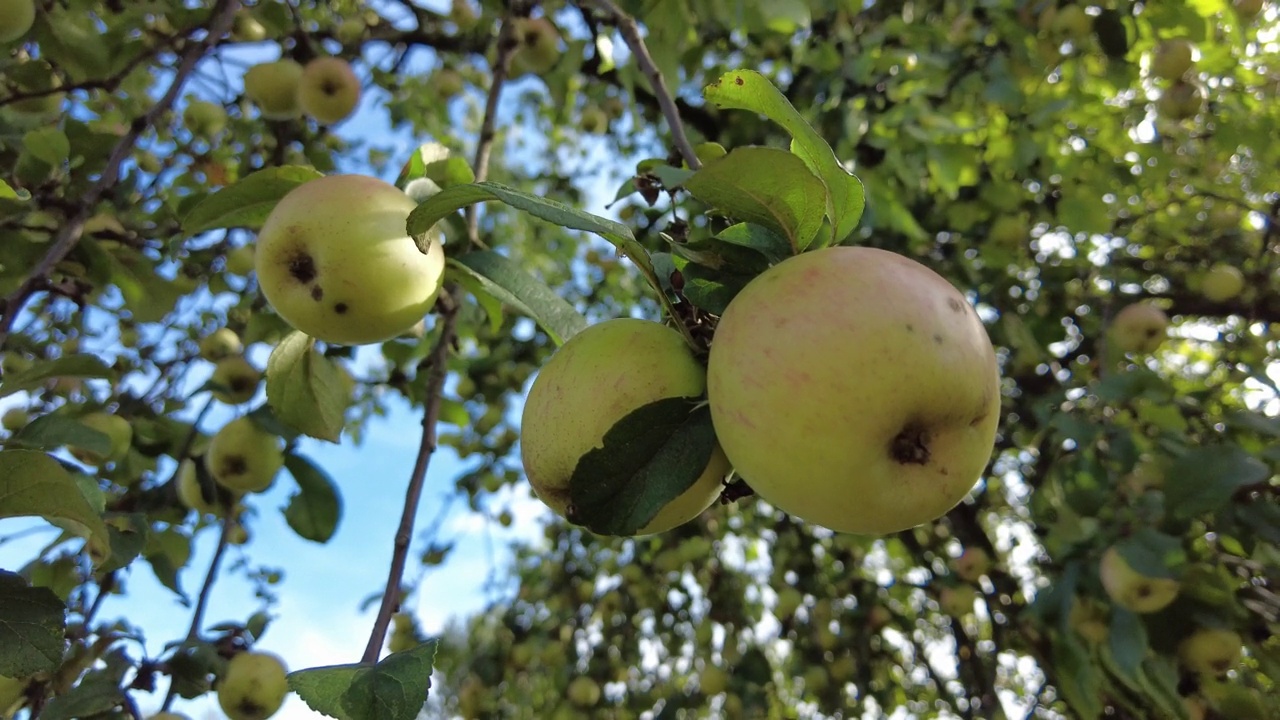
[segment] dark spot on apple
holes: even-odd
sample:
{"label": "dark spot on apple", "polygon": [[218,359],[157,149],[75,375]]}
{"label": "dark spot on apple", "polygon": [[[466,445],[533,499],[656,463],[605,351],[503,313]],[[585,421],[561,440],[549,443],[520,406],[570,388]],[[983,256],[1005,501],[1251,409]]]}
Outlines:
{"label": "dark spot on apple", "polygon": [[242,475],[248,471],[248,464],[244,456],[236,455],[231,455],[224,458],[220,465],[221,474],[228,476]]}
{"label": "dark spot on apple", "polygon": [[324,293],[322,288],[318,285],[312,287],[310,293],[313,300],[318,301],[322,300]]}
{"label": "dark spot on apple", "polygon": [[745,84],[743,79],[739,76],[740,77],[735,77],[735,84],[739,86],[743,86]]}
{"label": "dark spot on apple", "polygon": [[532,46],[537,44],[539,37],[539,33],[535,30],[530,30],[524,35],[523,42],[525,45]]}
{"label": "dark spot on apple", "polygon": [[891,440],[889,450],[892,459],[901,464],[914,464],[923,465],[929,462],[931,454],[929,448],[930,437],[926,429],[914,423],[910,423]]}
{"label": "dark spot on apple", "polygon": [[938,345],[943,344],[943,337],[939,334],[935,333],[932,337],[933,341]]}
{"label": "dark spot on apple", "polygon": [[909,332],[914,332],[914,326],[909,323],[905,325],[905,329]]}
{"label": "dark spot on apple", "polygon": [[290,257],[288,264],[288,269],[291,276],[300,283],[307,284],[313,281],[317,276],[317,272],[313,258],[308,254],[304,252],[299,252]]}
{"label": "dark spot on apple", "polygon": [[237,393],[247,391],[254,387],[256,383],[255,383],[253,378],[246,376],[238,376],[231,379],[229,384],[232,391]]}
{"label": "dark spot on apple", "polygon": [[1139,585],[1136,589],[1136,595],[1140,598],[1145,598],[1149,597],[1152,593],[1152,589],[1150,586],[1143,584],[1145,585]]}
{"label": "dark spot on apple", "polygon": [[264,717],[266,708],[246,697],[241,700],[237,705],[237,709],[243,717],[257,718]]}
{"label": "dark spot on apple", "polygon": [[962,312],[963,308],[963,304],[954,298],[948,299],[948,304],[951,309],[956,312]]}
{"label": "dark spot on apple", "polygon": [[332,80],[324,80],[321,85],[321,91],[326,95],[333,95],[339,92],[341,88],[340,84]]}
{"label": "dark spot on apple", "polygon": [[348,304],[340,302],[334,305],[333,310],[338,314],[345,314],[348,310]]}

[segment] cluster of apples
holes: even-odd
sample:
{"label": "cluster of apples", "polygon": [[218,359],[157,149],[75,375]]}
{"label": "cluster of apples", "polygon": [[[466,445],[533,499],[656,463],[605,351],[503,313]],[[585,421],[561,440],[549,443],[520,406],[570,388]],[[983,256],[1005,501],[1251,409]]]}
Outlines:
{"label": "cluster of apples", "polygon": [[305,114],[326,125],[334,124],[349,117],[355,110],[361,95],[361,84],[353,69],[347,61],[337,57],[318,57],[309,61],[305,66],[290,57],[249,67],[244,76],[245,95],[258,106],[262,117],[272,120],[291,120]]}
{"label": "cluster of apples", "polygon": [[[236,654],[229,660],[217,686],[217,697],[220,707],[230,720],[266,720],[279,710],[289,690],[287,682],[287,670],[282,660],[274,654],[254,651],[247,651]],[[150,716],[147,720],[191,720],[186,715],[169,712],[161,712]]]}

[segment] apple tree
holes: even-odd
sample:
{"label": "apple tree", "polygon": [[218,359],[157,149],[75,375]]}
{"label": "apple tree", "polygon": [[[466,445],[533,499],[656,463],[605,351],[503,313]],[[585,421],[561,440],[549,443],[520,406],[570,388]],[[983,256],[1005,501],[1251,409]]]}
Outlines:
{"label": "apple tree", "polygon": [[[0,717],[139,717],[212,692],[229,718],[269,718],[294,691],[315,711],[335,718],[981,717],[1267,718],[1277,715],[1280,431],[1280,182],[1267,150],[1279,133],[1280,10],[1259,0],[905,2],[413,2],[0,0],[0,397],[5,403],[0,469],[0,521],[51,524],[56,539],[0,574]],[[302,539],[326,543],[353,502],[307,450],[320,441],[360,447],[375,418],[406,405],[421,421],[384,587],[369,588],[375,609],[365,653],[338,667],[289,667],[254,646],[271,625],[273,587],[289,575],[226,558],[230,548],[279,564],[252,536],[266,487],[295,487],[283,518]],[[424,486],[446,486],[487,522],[510,523],[512,487],[555,510],[540,539],[516,547],[506,595],[435,639],[421,636],[409,601],[439,593],[426,569],[451,561],[446,541],[412,554]],[[190,630],[154,657],[138,650],[146,613],[104,616],[103,599],[128,600],[128,578],[146,566],[191,610]],[[210,587],[237,572],[258,585],[237,622],[209,622]],[[457,478],[432,470],[442,448],[468,462]],[[208,566],[190,566],[198,537],[217,538]]]}

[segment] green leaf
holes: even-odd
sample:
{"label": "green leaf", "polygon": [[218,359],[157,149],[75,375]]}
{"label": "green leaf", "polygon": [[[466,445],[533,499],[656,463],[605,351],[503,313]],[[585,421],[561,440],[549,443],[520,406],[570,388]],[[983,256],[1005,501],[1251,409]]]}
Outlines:
{"label": "green leaf", "polygon": [[64,636],[66,619],[66,608],[56,595],[48,588],[28,586],[25,580],[17,574],[0,570],[0,677],[21,678],[37,673],[56,669],[61,663],[66,644]]}
{"label": "green leaf", "polygon": [[105,520],[110,535],[111,557],[96,569],[101,574],[124,568],[140,555],[145,547],[149,533],[149,527],[145,513],[133,513],[131,514],[118,514]]}
{"label": "green leaf", "polygon": [[578,462],[569,483],[570,503],[569,520],[599,534],[612,535],[632,535],[653,519],[662,508],[690,488],[707,467],[716,444],[708,407],[695,398],[674,397],[655,401],[636,409],[617,422],[604,436],[602,445],[586,453]]}
{"label": "green leaf", "polygon": [[1194,448],[1178,459],[1176,470],[1169,473],[1164,488],[1166,507],[1174,517],[1186,519],[1205,513],[1218,511],[1227,505],[1235,491],[1242,487],[1262,482],[1271,474],[1268,467],[1240,447],[1231,445]]}
{"label": "green leaf", "polygon": [[1145,576],[1156,578],[1175,578],[1179,575],[1178,568],[1185,564],[1185,553],[1179,538],[1159,532],[1151,528],[1144,527],[1139,529],[1130,536],[1116,543],[1117,551],[1131,568]]}
{"label": "green leaf", "polygon": [[787,151],[764,147],[738,147],[723,157],[705,165],[685,182],[684,186],[695,198],[736,218],[764,226],[786,238],[794,254],[803,251],[812,241],[822,223],[824,203],[824,191],[821,180],[815,176],[800,158]]}
{"label": "green leaf", "polygon": [[720,241],[756,250],[762,254],[771,262],[776,263],[784,259],[790,254],[786,239],[762,226],[748,223],[738,223],[722,231],[714,237]]}
{"label": "green leaf", "polygon": [[106,677],[85,678],[86,679],[64,694],[53,697],[42,710],[40,717],[49,720],[68,720],[93,717],[114,709],[124,702],[124,697],[117,683]]}
{"label": "green leaf", "polygon": [[110,555],[111,550],[109,533],[101,518],[93,509],[77,485],[75,479],[53,458],[42,452],[27,450],[0,450],[0,517],[37,516],[59,521],[59,526],[86,538],[88,551],[95,564],[100,563]]}
{"label": "green leaf", "polygon": [[314,339],[300,332],[293,332],[271,352],[266,369],[266,386],[268,402],[277,419],[306,435],[336,443],[339,439],[344,425],[344,416],[350,396],[347,378],[335,364],[314,348]]}
{"label": "green leaf", "polygon": [[748,69],[727,72],[703,91],[708,101],[721,108],[749,110],[763,115],[786,129],[792,137],[791,151],[802,159],[812,172],[820,178],[826,189],[826,214],[834,231],[829,240],[818,243],[818,248],[840,243],[856,228],[865,207],[865,192],[861,181],[843,168],[831,148],[795,109],[782,93],[762,74]]}
{"label": "green leaf", "polygon": [[587,321],[576,309],[549,287],[526,272],[505,256],[492,251],[477,251],[450,259],[449,264],[467,274],[488,294],[535,320],[552,338],[557,344],[562,344],[587,326]]}
{"label": "green leaf", "polygon": [[682,271],[684,282],[683,294],[694,305],[714,315],[722,315],[731,301],[755,276],[715,271],[702,266],[690,263]]}
{"label": "green leaf", "polygon": [[313,710],[339,720],[412,720],[418,716],[426,702],[437,644],[433,640],[407,651],[392,654],[372,667],[365,665],[344,665],[313,668],[288,674],[290,688]]}
{"label": "green leaf", "polygon": [[54,413],[38,417],[25,426],[10,439],[12,444],[32,449],[51,450],[66,446],[82,449],[100,457],[105,457],[111,455],[111,440],[106,434],[82,424],[78,419]]}
{"label": "green leaf", "polygon": [[0,199],[13,200],[18,200],[19,196],[18,195],[9,184],[2,179],[0,179]]}
{"label": "green leaf", "polygon": [[152,567],[154,573],[163,585],[185,600],[186,596],[179,583],[178,573],[189,561],[191,553],[191,537],[171,527],[163,531],[150,533],[143,552],[145,558]]}
{"label": "green leaf", "polygon": [[1137,614],[1120,607],[1113,607],[1108,638],[1109,648],[1118,668],[1124,673],[1127,679],[1136,678],[1143,660],[1146,656],[1149,646],[1146,630]]}
{"label": "green leaf", "polygon": [[1103,709],[1101,701],[1102,679],[1100,672],[1086,648],[1072,637],[1060,635],[1053,644],[1053,657],[1059,680],[1058,689],[1069,707],[1073,710],[1076,717],[1085,718],[1096,718],[1100,716]]}
{"label": "green leaf", "polygon": [[65,134],[56,127],[42,127],[25,133],[22,140],[24,149],[33,156],[51,166],[58,167],[68,160],[71,149],[69,141]]}
{"label": "green leaf", "polygon": [[182,222],[183,231],[191,236],[209,230],[236,227],[259,229],[280,199],[294,189],[308,181],[320,178],[323,174],[311,168],[299,166],[284,166],[261,170],[217,191],[202,200],[186,214]]}
{"label": "green leaf", "polygon": [[289,454],[285,460],[285,466],[299,485],[299,492],[293,495],[283,513],[290,527],[302,538],[323,544],[332,537],[341,516],[341,502],[334,483],[325,472],[305,457]]}
{"label": "green leaf", "polygon": [[0,383],[0,397],[5,397],[21,391],[33,390],[40,387],[49,379],[63,377],[98,378],[115,379],[116,373],[95,355],[74,354],[65,356],[52,360],[44,360],[21,372],[4,376]]}

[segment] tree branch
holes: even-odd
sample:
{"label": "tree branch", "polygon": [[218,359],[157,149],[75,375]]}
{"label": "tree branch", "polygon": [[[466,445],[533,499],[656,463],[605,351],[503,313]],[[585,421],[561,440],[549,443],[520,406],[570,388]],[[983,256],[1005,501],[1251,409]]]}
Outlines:
{"label": "tree branch", "polygon": [[[509,13],[503,19],[499,33],[497,53],[492,69],[492,83],[488,93],[473,166],[476,181],[482,181],[487,178],[493,145],[496,139],[496,116],[501,94],[508,76],[511,58],[517,46],[513,18]],[[485,247],[479,237],[478,218],[479,204],[473,204],[467,207],[466,216],[468,241],[470,245]]]}
{"label": "tree branch", "polygon": [[[199,594],[188,632],[185,638],[188,642],[197,638],[209,600],[214,582],[217,577],[221,561],[229,544],[230,533],[236,522],[235,514],[228,508],[222,519],[218,544],[211,560]],[[161,712],[168,712],[176,695],[176,681],[171,681],[169,689],[163,702]]]}

